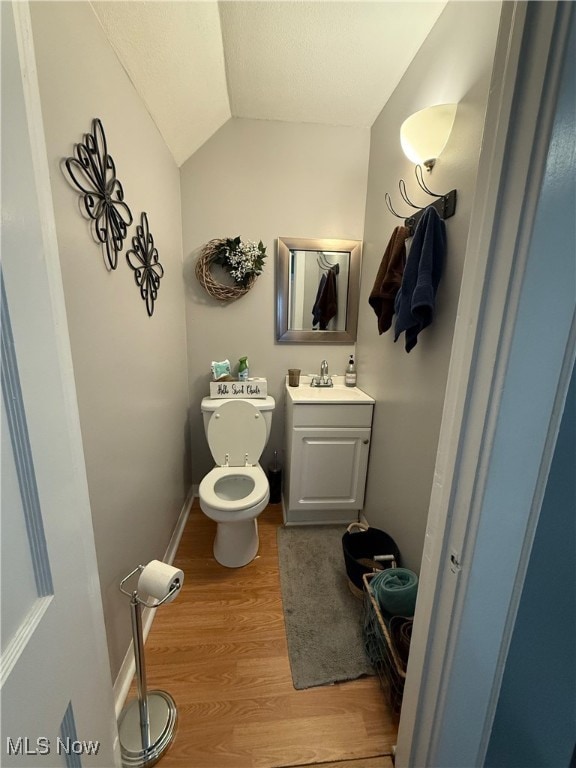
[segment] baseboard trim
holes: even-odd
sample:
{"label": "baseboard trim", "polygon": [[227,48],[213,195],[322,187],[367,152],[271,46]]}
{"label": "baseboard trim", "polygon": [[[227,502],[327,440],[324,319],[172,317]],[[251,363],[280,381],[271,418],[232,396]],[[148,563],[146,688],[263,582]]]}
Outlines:
{"label": "baseboard trim", "polygon": [[[116,719],[118,719],[126,700],[135,672],[135,665],[133,649],[133,642],[131,641],[116,679],[113,688]],[[171,564],[175,557],[189,514],[193,501],[197,494],[198,485],[192,486],[184,503],[162,562]],[[142,613],[142,625],[144,640],[145,641],[151,628],[156,610],[145,608]]]}

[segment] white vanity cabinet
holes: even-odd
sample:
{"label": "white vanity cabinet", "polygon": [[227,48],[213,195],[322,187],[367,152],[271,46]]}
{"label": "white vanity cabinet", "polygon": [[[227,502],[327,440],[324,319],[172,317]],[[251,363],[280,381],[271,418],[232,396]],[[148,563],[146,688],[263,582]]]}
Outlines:
{"label": "white vanity cabinet", "polygon": [[335,388],[325,392],[287,391],[286,402],[286,470],[284,486],[284,521],[287,525],[349,522],[357,519],[358,512],[363,508],[374,401],[359,389],[342,387],[342,392]]}

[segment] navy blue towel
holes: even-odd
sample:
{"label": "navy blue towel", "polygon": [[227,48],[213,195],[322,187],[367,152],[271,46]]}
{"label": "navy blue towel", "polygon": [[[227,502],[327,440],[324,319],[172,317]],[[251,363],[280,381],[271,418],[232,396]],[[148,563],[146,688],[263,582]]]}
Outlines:
{"label": "navy blue towel", "polygon": [[327,330],[328,323],[337,314],[337,290],[336,273],[334,269],[329,269],[327,273],[323,274],[318,289],[314,306],[312,311],[313,319],[313,325],[319,324],[320,330]]}
{"label": "navy blue towel", "polygon": [[441,277],[446,248],[446,235],[445,224],[434,207],[428,207],[418,222],[404,272],[401,287],[395,298],[395,311],[396,317],[394,342],[398,339],[401,333],[405,331],[405,348],[407,353],[416,345],[418,334],[432,322],[434,312],[436,291]]}
{"label": "navy blue towel", "polygon": [[320,280],[316,295],[315,300],[312,311],[312,325],[315,326],[320,322],[321,311],[320,310],[320,299],[323,293],[326,282],[326,275],[327,274],[323,273]]}

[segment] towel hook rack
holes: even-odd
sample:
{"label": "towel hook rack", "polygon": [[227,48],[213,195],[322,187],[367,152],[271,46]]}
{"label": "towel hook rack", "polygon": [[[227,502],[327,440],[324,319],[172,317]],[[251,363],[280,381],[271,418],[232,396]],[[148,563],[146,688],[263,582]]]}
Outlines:
{"label": "towel hook rack", "polygon": [[321,251],[317,251],[317,263],[321,270],[333,270],[336,275],[338,275],[340,270],[340,266],[338,263],[334,264],[331,264],[326,257],[325,253]]}
{"label": "towel hook rack", "polygon": [[392,204],[390,195],[386,191],[385,196],[385,202],[388,209],[394,216],[401,219],[405,219],[406,217],[396,212],[393,207]]}
{"label": "towel hook rack", "polygon": [[417,182],[421,189],[429,195],[435,197],[441,197],[444,195],[431,191],[424,181],[424,177],[421,165],[416,165],[414,169],[415,175]]}
{"label": "towel hook rack", "polygon": [[400,194],[404,201],[413,208],[417,210],[424,210],[425,206],[419,206],[412,203],[408,196],[404,179],[400,179],[398,184],[399,188]]}
{"label": "towel hook rack", "polygon": [[418,185],[424,193],[435,199],[426,206],[421,207],[414,204],[410,199],[407,193],[407,188],[404,179],[400,179],[398,183],[400,195],[405,203],[406,203],[412,208],[416,209],[416,213],[406,217],[396,212],[392,204],[391,197],[386,191],[385,195],[385,202],[388,209],[395,217],[404,219],[404,224],[408,229],[411,237],[413,235],[417,224],[427,207],[434,207],[442,219],[447,219],[455,214],[457,192],[455,189],[445,194],[434,193],[425,183],[421,165],[415,165],[415,174]]}

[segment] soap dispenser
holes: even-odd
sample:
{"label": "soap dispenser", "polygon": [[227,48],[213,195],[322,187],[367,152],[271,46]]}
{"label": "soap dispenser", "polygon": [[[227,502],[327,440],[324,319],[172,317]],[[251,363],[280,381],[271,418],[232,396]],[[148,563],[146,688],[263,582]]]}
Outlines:
{"label": "soap dispenser", "polygon": [[356,369],[353,355],[350,355],[349,361],[346,369],[345,376],[345,385],[351,387],[356,386],[356,382],[357,378],[356,373]]}

